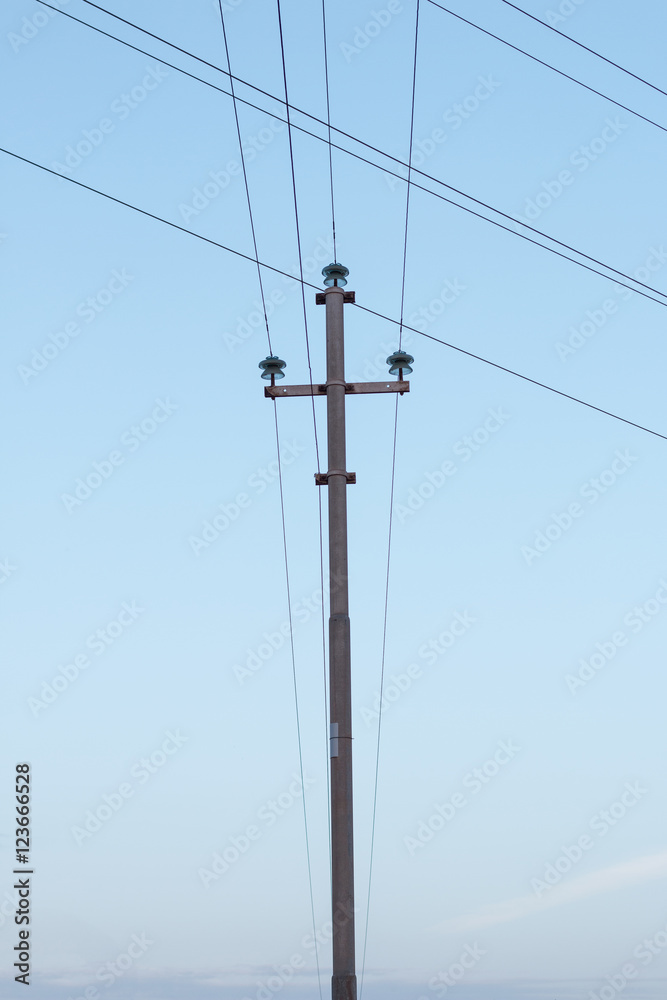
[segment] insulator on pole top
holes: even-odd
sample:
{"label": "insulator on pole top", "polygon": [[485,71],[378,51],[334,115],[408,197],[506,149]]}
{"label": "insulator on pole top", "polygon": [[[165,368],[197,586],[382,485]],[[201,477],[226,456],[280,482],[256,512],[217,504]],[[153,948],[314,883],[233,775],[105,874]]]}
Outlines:
{"label": "insulator on pole top", "polygon": [[325,279],[323,284],[328,287],[338,286],[342,287],[347,284],[346,278],[349,274],[349,270],[341,264],[333,262],[322,269],[322,273]]}
{"label": "insulator on pole top", "polygon": [[286,366],[286,362],[275,356],[269,356],[259,363],[258,367],[263,370],[261,378],[268,381],[270,380],[272,385],[275,384],[275,380],[285,378],[283,370]]}
{"label": "insulator on pole top", "polygon": [[403,351],[397,351],[388,357],[386,362],[389,366],[389,373],[393,375],[397,375],[401,380],[404,374],[409,374],[414,370],[411,366],[414,362],[414,358],[409,354]]}

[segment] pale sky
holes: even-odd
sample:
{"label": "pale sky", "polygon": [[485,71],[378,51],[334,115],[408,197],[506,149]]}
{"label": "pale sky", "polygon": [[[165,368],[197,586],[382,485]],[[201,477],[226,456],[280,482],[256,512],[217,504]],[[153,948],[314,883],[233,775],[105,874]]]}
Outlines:
{"label": "pale sky", "polygon": [[[310,400],[277,402],[305,781],[299,767],[272,401],[265,399],[258,364],[269,352],[261,321],[256,266],[206,239],[253,257],[232,100],[167,63],[228,90],[227,77],[79,0],[61,1],[62,10],[146,50],[147,56],[28,0],[7,0],[0,13],[3,148],[204,237],[204,241],[2,153],[4,476],[0,580],[4,611],[2,879],[0,885],[1,998],[23,995],[13,975],[14,765],[29,760],[33,773],[33,999],[266,1000],[320,996],[330,992],[329,867],[317,471]],[[664,197],[667,98],[497,0],[454,5],[453,10],[658,124],[645,121],[421,0],[413,148],[417,182],[410,199],[403,344],[415,358],[410,392],[400,399],[381,750],[364,987],[369,999],[654,1000],[665,995],[667,939],[663,710],[667,596],[665,440],[420,335],[420,331],[663,435],[667,237]],[[359,305],[395,320],[400,314],[406,186],[402,179],[409,148],[415,2],[327,2],[332,125],[345,132],[333,157],[338,255]],[[267,93],[239,84],[239,115],[261,261],[274,352],[287,362],[286,383],[309,382],[301,295],[292,275],[299,269],[275,0],[225,0],[232,71]],[[355,777],[358,974],[364,953],[389,517],[394,397],[348,398],[349,507]],[[664,90],[664,9],[656,2],[523,2],[524,9]],[[314,304],[322,266],[333,259],[326,127],[295,111],[294,150],[313,379],[324,379],[324,311]],[[113,0],[113,11],[215,65],[226,66],[217,0]],[[289,96],[300,111],[326,119],[321,5],[282,0]],[[346,305],[347,378],[385,379],[385,359],[398,345],[398,325]],[[520,238],[522,221],[606,265],[603,277]],[[305,792],[316,927],[313,931],[304,835]],[[501,229],[428,193],[460,202],[508,227]],[[321,457],[326,445],[324,403],[315,399]],[[438,184],[438,180],[506,214],[501,216]]]}

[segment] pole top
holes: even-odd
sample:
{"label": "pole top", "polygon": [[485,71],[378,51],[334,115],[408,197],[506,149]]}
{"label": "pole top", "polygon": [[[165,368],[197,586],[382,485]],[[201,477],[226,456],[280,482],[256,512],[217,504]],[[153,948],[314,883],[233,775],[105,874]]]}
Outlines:
{"label": "pole top", "polygon": [[349,270],[342,264],[334,262],[326,266],[322,269],[322,273],[325,279],[323,284],[328,287],[339,286],[345,286],[347,283],[346,279],[349,274]]}

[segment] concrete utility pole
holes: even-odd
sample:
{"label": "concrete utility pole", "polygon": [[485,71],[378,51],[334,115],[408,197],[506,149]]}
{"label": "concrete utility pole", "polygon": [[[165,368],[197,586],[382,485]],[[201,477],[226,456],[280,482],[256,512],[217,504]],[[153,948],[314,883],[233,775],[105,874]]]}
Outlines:
{"label": "concrete utility pole", "polygon": [[339,264],[331,264],[323,269],[327,290],[316,295],[316,302],[326,306],[327,384],[277,387],[274,380],[282,379],[285,363],[273,355],[260,363],[264,378],[272,382],[265,389],[265,396],[275,399],[286,396],[327,395],[328,472],[315,475],[316,485],[328,487],[330,613],[329,624],[331,810],[333,958],[332,1000],[356,1000],[354,892],[351,679],[350,626],[348,599],[347,486],[356,482],[356,475],[346,470],[345,394],[409,391],[409,383],[403,380],[403,372],[411,373],[412,356],[399,352],[389,357],[390,373],[399,375],[396,382],[346,383],[344,371],[344,303],[355,301],[355,293],[343,290],[349,270]]}

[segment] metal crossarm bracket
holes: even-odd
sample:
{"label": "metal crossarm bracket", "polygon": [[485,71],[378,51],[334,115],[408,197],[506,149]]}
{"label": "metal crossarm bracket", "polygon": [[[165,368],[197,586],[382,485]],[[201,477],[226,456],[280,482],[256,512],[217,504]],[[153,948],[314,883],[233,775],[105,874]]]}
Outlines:
{"label": "metal crossarm bracket", "polygon": [[[355,291],[344,291],[344,303],[355,303]],[[326,304],[326,293],[322,292],[317,292],[315,298],[316,304],[322,305]]]}
{"label": "metal crossarm bracket", "polygon": [[327,486],[329,477],[333,475],[345,475],[347,484],[356,484],[356,473],[352,473],[341,470],[331,470],[325,473],[315,473],[315,483],[319,486]]}
{"label": "metal crossarm bracket", "polygon": [[[396,381],[353,383],[345,383],[345,394],[356,394],[394,392],[404,393],[409,391],[411,384],[407,381]],[[318,396],[327,394],[327,384],[314,384],[310,385],[266,386],[264,390],[266,398],[280,398],[292,396]],[[343,384],[337,380],[333,380],[328,384],[337,385]]]}

